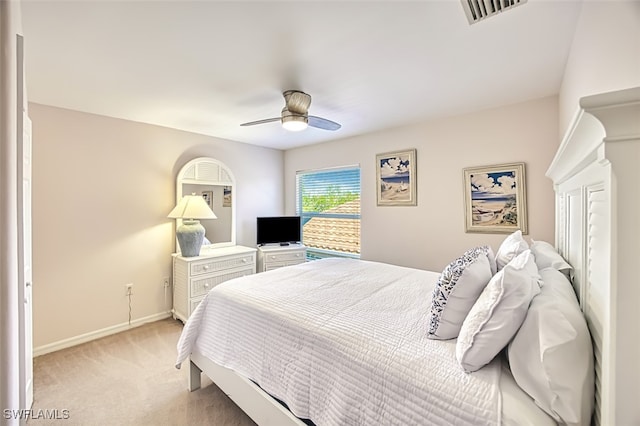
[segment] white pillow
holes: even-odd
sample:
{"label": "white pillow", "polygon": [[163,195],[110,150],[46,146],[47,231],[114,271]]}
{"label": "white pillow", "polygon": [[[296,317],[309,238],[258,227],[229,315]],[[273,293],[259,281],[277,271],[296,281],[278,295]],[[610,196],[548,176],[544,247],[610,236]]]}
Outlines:
{"label": "white pillow", "polygon": [[523,239],[522,232],[518,230],[506,237],[496,253],[496,262],[498,271],[501,269],[514,258],[521,253],[529,248],[527,242]]}
{"label": "white pillow", "polygon": [[571,265],[565,261],[562,257],[550,243],[543,241],[537,241],[532,239],[530,247],[535,256],[536,264],[538,265],[538,269],[541,270],[550,267],[565,273],[570,273],[573,269]]}
{"label": "white pillow", "polygon": [[530,250],[526,250],[512,260],[494,276],[483,291],[463,322],[456,345],[456,359],[466,372],[476,371],[491,361],[511,340],[524,320],[526,313],[531,301],[540,291],[538,270],[533,255]]}
{"label": "white pillow", "polygon": [[540,271],[544,284],[540,294],[532,302],[524,322],[508,347],[507,354],[511,370],[518,385],[533,398],[538,406],[560,423],[589,425],[593,408],[594,384],[593,350],[590,335],[572,286],[562,273],[552,268],[548,268]]}
{"label": "white pillow", "polygon": [[495,270],[495,260],[492,249],[488,246],[472,248],[446,266],[439,278],[433,292],[427,337],[433,339],[451,339],[457,337],[463,322],[469,311],[488,282]]}

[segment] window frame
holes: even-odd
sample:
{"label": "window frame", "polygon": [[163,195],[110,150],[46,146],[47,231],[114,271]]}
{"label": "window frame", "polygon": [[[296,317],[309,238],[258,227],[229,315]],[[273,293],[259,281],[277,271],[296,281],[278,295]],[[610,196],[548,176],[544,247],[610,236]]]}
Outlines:
{"label": "window frame", "polygon": [[[302,170],[296,171],[296,182],[295,186],[296,190],[296,215],[300,216],[301,220],[301,238],[304,243],[304,225],[308,220],[315,218],[338,219],[353,219],[358,221],[360,229],[358,233],[358,253],[343,252],[336,250],[316,248],[307,246],[307,260],[313,260],[326,257],[333,257],[360,258],[361,226],[361,212],[362,208],[361,201],[362,194],[361,181],[361,169],[360,164],[353,164],[341,166],[323,168]],[[300,177],[306,175],[335,172],[344,171],[354,171],[356,169],[358,173],[358,189],[359,211],[357,214],[349,213],[339,213],[303,212],[303,192],[300,187]]]}

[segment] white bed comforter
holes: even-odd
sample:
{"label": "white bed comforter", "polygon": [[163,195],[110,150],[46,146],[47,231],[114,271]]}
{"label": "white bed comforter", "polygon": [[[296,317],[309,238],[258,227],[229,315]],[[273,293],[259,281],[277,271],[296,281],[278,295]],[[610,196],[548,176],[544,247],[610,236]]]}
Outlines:
{"label": "white bed comforter", "polygon": [[212,290],[189,318],[178,343],[177,368],[195,350],[216,362],[256,382],[267,392],[285,402],[296,416],[311,419],[317,425],[499,425],[501,412],[499,387],[500,366],[498,360],[472,374],[465,374],[455,361],[455,341],[434,341],[426,338],[432,289],[438,277],[437,273],[366,261],[339,259],[325,259],[244,277],[223,283]]}

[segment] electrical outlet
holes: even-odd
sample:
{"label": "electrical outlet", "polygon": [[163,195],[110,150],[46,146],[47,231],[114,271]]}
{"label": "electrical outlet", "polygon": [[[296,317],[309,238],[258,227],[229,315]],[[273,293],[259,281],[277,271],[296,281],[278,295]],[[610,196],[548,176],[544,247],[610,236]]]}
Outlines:
{"label": "electrical outlet", "polygon": [[125,295],[128,296],[132,294],[133,283],[127,283],[129,284],[125,284]]}
{"label": "electrical outlet", "polygon": [[170,286],[170,281],[169,277],[164,277],[163,280],[163,287],[165,287],[165,288]]}

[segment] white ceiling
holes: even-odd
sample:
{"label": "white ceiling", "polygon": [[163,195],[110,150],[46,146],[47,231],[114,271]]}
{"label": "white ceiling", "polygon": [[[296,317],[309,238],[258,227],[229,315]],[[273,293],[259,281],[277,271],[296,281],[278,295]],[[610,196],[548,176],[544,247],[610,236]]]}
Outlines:
{"label": "white ceiling", "polygon": [[[372,132],[437,117],[455,115],[557,94],[580,10],[580,0],[534,0],[470,26],[459,0],[387,1],[165,1],[48,1],[22,0],[22,14],[25,39],[28,98],[33,102],[164,126],[246,143],[284,149]],[[343,128],[334,132],[312,128],[296,133],[286,132],[277,122],[242,128],[240,123],[278,116],[284,104],[281,92],[290,89],[304,90],[314,98],[309,113],[341,123]]]}

